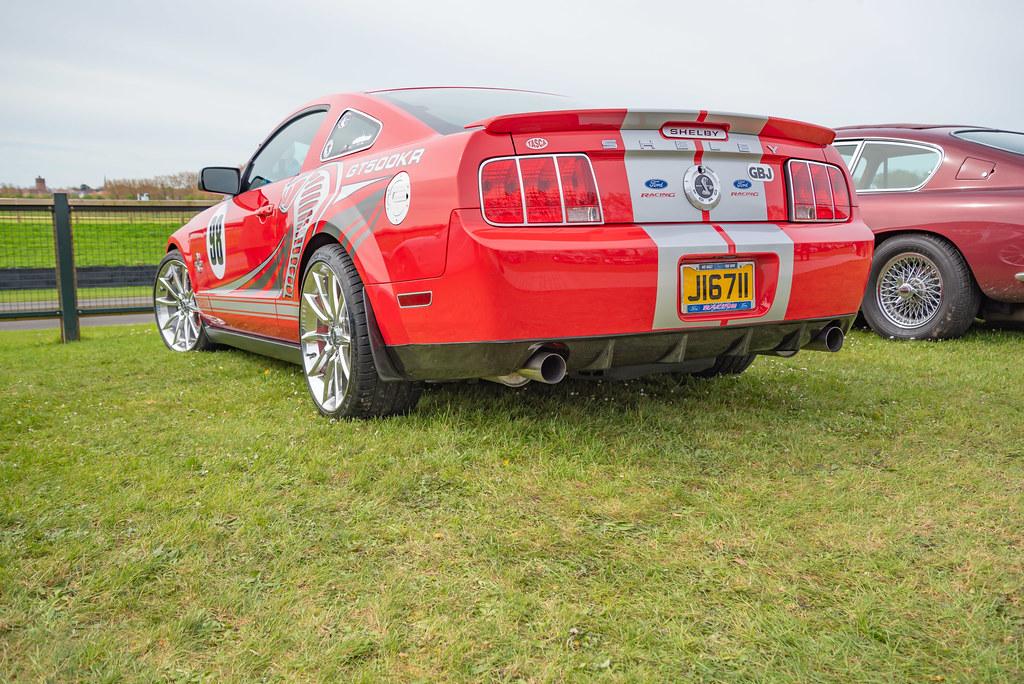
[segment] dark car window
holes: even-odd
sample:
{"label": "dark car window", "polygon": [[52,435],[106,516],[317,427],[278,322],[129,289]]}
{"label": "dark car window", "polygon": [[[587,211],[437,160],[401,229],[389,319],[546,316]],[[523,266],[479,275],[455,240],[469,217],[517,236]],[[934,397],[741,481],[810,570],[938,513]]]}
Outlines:
{"label": "dark car window", "polygon": [[840,154],[844,162],[848,169],[850,168],[859,143],[856,140],[851,142],[838,142],[833,145]]}
{"label": "dark car window", "polygon": [[313,140],[326,115],[326,111],[320,110],[301,115],[284,126],[265,145],[252,160],[248,174],[245,189],[251,189],[297,175],[301,170]]}
{"label": "dark car window", "polygon": [[984,130],[966,130],[953,133],[956,137],[990,147],[1017,154],[1024,155],[1024,133],[1008,131]]}
{"label": "dark car window", "polygon": [[346,110],[339,119],[326,142],[321,154],[321,162],[369,148],[376,139],[381,129],[380,122],[360,112],[352,110]]}
{"label": "dark car window", "polygon": [[853,172],[855,186],[858,191],[885,190],[912,190],[920,187],[927,181],[940,163],[942,156],[938,150],[928,147],[897,142],[867,141],[864,145]]}
{"label": "dark car window", "polygon": [[418,89],[372,92],[372,96],[385,100],[410,114],[440,133],[447,134],[463,131],[467,124],[498,115],[524,112],[569,109],[579,106],[577,102],[562,96],[536,92],[478,88],[423,88]]}

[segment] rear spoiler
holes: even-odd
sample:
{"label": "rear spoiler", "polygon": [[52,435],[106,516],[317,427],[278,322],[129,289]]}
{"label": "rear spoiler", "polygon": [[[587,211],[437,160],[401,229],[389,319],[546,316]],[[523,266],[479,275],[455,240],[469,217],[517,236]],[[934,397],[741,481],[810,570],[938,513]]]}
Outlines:
{"label": "rear spoiler", "polygon": [[776,117],[761,117],[749,115],[700,111],[676,110],[579,109],[575,110],[547,111],[500,115],[469,124],[465,128],[481,128],[489,133],[511,134],[547,133],[565,131],[658,130],[666,124],[711,124],[733,133],[755,135],[799,141],[823,146],[832,143],[836,135],[832,129],[808,123]]}

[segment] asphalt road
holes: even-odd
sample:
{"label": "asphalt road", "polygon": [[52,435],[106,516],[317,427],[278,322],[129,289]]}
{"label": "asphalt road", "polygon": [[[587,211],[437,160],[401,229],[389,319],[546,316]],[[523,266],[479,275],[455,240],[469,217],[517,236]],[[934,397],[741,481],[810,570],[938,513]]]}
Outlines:
{"label": "asphalt road", "polygon": [[[148,323],[154,323],[153,313],[148,313],[93,316],[80,316],[80,326],[87,327],[110,325]],[[12,330],[55,329],[59,328],[59,318],[48,318],[46,319],[28,319],[0,321],[0,331]]]}

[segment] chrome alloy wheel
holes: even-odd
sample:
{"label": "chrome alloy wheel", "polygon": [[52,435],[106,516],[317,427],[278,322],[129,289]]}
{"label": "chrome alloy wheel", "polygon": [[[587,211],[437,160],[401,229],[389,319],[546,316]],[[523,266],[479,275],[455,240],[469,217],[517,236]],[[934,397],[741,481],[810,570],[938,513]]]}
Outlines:
{"label": "chrome alloy wheel", "polygon": [[184,263],[174,258],[164,263],[157,276],[154,292],[154,306],[159,331],[168,347],[175,351],[185,352],[194,349],[200,338],[201,321],[190,279]]}
{"label": "chrome alloy wheel", "polygon": [[877,279],[876,300],[882,314],[893,324],[904,329],[918,328],[929,322],[938,312],[942,301],[943,281],[938,267],[930,258],[918,253],[902,253],[893,257],[880,269]]}
{"label": "chrome alloy wheel", "polygon": [[347,304],[339,277],[327,263],[318,260],[309,270],[303,282],[299,321],[300,339],[304,370],[314,399],[324,412],[336,412],[344,400],[348,390],[352,366],[352,327]]}

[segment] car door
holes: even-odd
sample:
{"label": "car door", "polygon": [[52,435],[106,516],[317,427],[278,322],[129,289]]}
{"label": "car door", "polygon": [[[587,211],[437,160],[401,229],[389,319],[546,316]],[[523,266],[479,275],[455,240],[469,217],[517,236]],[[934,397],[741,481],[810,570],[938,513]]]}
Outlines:
{"label": "car door", "polygon": [[205,229],[193,237],[193,254],[204,255],[205,264],[198,273],[198,300],[201,308],[219,324],[237,330],[275,338],[286,338],[294,325],[287,314],[279,314],[278,307],[288,247],[289,213],[281,209],[282,197],[290,181],[318,160],[318,155],[310,153],[326,118],[327,107],[306,110],[294,116],[276,129],[259,148],[243,170],[239,194],[227,201],[212,214]]}

